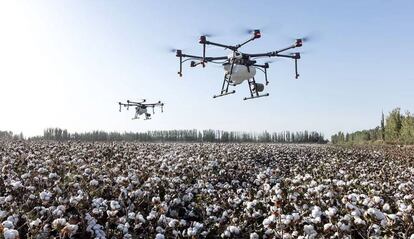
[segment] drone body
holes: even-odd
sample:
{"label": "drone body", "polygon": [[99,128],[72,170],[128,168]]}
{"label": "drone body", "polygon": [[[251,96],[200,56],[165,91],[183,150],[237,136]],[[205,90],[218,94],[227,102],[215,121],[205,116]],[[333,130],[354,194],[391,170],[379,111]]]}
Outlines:
{"label": "drone body", "polygon": [[[202,56],[183,54],[181,50],[176,50],[176,55],[180,60],[180,68],[178,72],[179,76],[182,76],[182,65],[185,61],[192,60],[190,66],[195,67],[199,65],[205,67],[207,63],[222,64],[224,69],[224,78],[220,94],[213,96],[213,98],[235,93],[235,90],[229,92],[229,86],[237,86],[247,80],[250,92],[250,97],[245,97],[244,100],[257,98],[270,95],[268,93],[262,94],[264,88],[269,82],[267,78],[267,70],[270,66],[267,62],[263,64],[258,64],[257,59],[261,58],[278,57],[294,59],[295,63],[296,80],[299,76],[297,69],[297,60],[300,59],[300,53],[280,54],[283,52],[297,47],[301,47],[303,43],[303,39],[296,39],[294,44],[280,50],[265,53],[253,54],[244,53],[239,50],[242,46],[252,41],[261,37],[260,30],[252,30],[253,36],[248,40],[241,44],[235,45],[227,45],[208,41],[206,36],[201,36],[199,42],[199,43],[203,45],[203,52]],[[206,45],[211,45],[231,50],[231,54],[227,56],[211,57],[206,56]],[[265,84],[257,83],[255,77],[258,69],[264,73]]]}
{"label": "drone body", "polygon": [[230,64],[225,64],[224,67],[225,75],[231,75],[231,82],[234,86],[240,84],[246,80],[253,78],[256,74],[256,70],[254,67],[241,65],[234,65],[232,70]]}
{"label": "drone body", "polygon": [[139,117],[137,116],[145,114],[146,120],[150,119],[151,114],[147,113],[148,111],[146,106],[142,105],[143,106],[136,106],[135,109],[136,110],[134,118],[131,119],[139,119]]}
{"label": "drone body", "polygon": [[147,101],[144,99],[140,102],[135,102],[127,100],[127,103],[123,103],[119,102],[119,110],[121,113],[122,107],[122,106],[127,108],[128,111],[129,109],[129,107],[135,107],[135,114],[133,120],[138,119],[140,115],[145,115],[145,119],[143,120],[147,120],[151,119],[151,115],[152,114],[148,113],[148,108],[152,108],[153,110],[153,115],[155,112],[155,107],[161,107],[161,112],[163,112],[163,107],[164,105],[165,104],[160,101],[159,101],[156,103],[144,103]]}

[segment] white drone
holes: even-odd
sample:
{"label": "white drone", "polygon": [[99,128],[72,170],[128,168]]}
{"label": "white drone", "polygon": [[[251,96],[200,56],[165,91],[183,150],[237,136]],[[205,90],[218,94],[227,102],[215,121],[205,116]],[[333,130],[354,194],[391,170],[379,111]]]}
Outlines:
{"label": "white drone", "polygon": [[[287,51],[302,46],[303,42],[307,40],[307,38],[296,39],[294,43],[291,45],[282,49],[270,52],[253,54],[241,52],[239,49],[246,44],[261,37],[260,30],[256,29],[257,30],[248,30],[252,35],[250,39],[240,44],[234,45],[229,45],[208,41],[206,35],[201,36],[199,42],[203,47],[203,52],[201,56],[183,54],[181,50],[176,50],[176,55],[180,61],[180,67],[178,72],[179,76],[182,76],[182,63],[189,60],[192,60],[190,66],[194,67],[201,64],[204,68],[207,63],[218,63],[223,65],[225,73],[223,82],[220,94],[213,96],[214,98],[235,93],[235,90],[229,92],[229,85],[235,86],[240,84],[245,81],[248,82],[250,93],[250,97],[245,97],[244,100],[257,98],[270,95],[268,93],[260,94],[264,89],[265,84],[256,83],[255,77],[257,69],[264,72],[266,86],[269,82],[267,78],[267,70],[269,67],[269,61],[259,65],[256,61],[260,58],[280,57],[294,59],[295,65],[295,78],[297,79],[299,76],[297,68],[297,62],[300,58],[300,53],[298,52],[281,54]],[[206,45],[211,45],[231,50],[231,54],[227,56],[211,57],[206,56]]]}
{"label": "white drone", "polygon": [[140,102],[135,102],[127,100],[127,103],[123,103],[119,102],[119,110],[121,113],[122,106],[126,107],[128,111],[129,109],[129,107],[135,107],[135,114],[132,120],[139,119],[139,116],[144,115],[145,115],[145,119],[143,120],[147,120],[151,119],[151,115],[152,114],[148,113],[148,108],[152,108],[153,112],[153,114],[155,114],[155,110],[154,108],[158,106],[161,107],[161,112],[163,112],[163,107],[164,105],[165,104],[160,101],[159,101],[156,103],[144,103],[147,101],[144,99]]}

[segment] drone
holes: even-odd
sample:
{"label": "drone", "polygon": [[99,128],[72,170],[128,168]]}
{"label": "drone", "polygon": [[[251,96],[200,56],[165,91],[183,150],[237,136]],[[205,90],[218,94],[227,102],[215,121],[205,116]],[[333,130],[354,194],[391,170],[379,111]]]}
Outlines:
{"label": "drone", "polygon": [[[250,97],[245,97],[244,100],[253,99],[261,97],[269,96],[269,93],[262,93],[265,85],[255,81],[256,69],[264,72],[265,84],[268,85],[267,69],[269,68],[269,62],[258,64],[255,59],[269,57],[277,57],[294,59],[295,67],[295,78],[298,79],[298,61],[301,57],[299,52],[291,53],[283,53],[289,50],[302,46],[306,38],[296,39],[293,45],[287,47],[279,50],[265,53],[252,54],[244,53],[239,50],[241,47],[254,40],[261,38],[261,33],[259,29],[248,31],[253,34],[250,39],[240,44],[234,45],[227,45],[210,41],[207,40],[207,35],[200,36],[199,41],[203,48],[202,52],[202,56],[183,54],[182,50],[175,50],[180,63],[178,74],[182,78],[182,66],[184,62],[191,60],[190,67],[195,67],[200,65],[204,68],[208,62],[209,63],[222,64],[225,72],[220,94],[212,96],[215,98],[235,93],[235,90],[229,91],[229,85],[236,86],[245,81],[248,82],[250,93]],[[227,56],[210,57],[206,56],[206,46],[208,45],[215,46],[230,50],[232,52]]]}
{"label": "drone", "polygon": [[151,119],[151,115],[152,114],[148,113],[148,108],[152,108],[153,114],[155,114],[155,110],[154,108],[158,106],[161,107],[161,112],[163,112],[164,102],[163,104],[160,100],[156,103],[144,103],[147,101],[144,99],[139,102],[135,102],[133,101],[127,100],[127,103],[118,102],[119,106],[119,110],[121,113],[122,107],[126,107],[128,111],[129,109],[129,107],[135,107],[135,115],[133,119],[132,117],[132,120],[139,119],[140,114],[141,115],[145,115],[145,119],[143,120],[147,120]]}

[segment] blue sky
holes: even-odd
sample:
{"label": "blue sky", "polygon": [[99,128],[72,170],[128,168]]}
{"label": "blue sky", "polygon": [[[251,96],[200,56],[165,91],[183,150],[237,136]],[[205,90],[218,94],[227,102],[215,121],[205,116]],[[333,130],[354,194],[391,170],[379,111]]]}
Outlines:
{"label": "blue sky", "polygon": [[[0,2],[0,130],[22,131],[27,135],[41,134],[45,127],[59,127],[74,131],[87,131],[97,129],[112,131],[143,131],[157,129],[214,129],[250,131],[317,130],[328,136],[337,131],[350,131],[375,127],[379,122],[381,111],[387,112],[398,106],[405,110],[414,111],[414,77],[412,71],[414,55],[414,34],[412,30],[414,2],[376,0],[352,1],[203,1],[137,1],[4,1]],[[194,68],[184,67],[184,78],[177,77],[178,62],[174,55],[165,51],[169,47],[183,48],[189,53],[198,54],[202,51],[197,39],[202,32],[216,33],[215,42],[236,43],[248,38],[240,32],[246,28],[263,28],[262,38],[244,48],[247,52],[264,52],[278,49],[290,44],[292,38],[310,34],[314,40],[306,43],[302,49],[304,53],[299,63],[300,79],[295,81],[293,62],[282,58],[272,64],[269,73],[270,83],[265,90],[271,96],[250,101],[242,101],[249,91],[246,84],[238,86],[234,95],[212,100],[212,96],[220,90],[224,70],[216,67]],[[166,101],[164,114],[156,113],[151,121],[132,121],[133,111],[119,113],[116,102],[139,98]],[[219,49],[208,49],[213,55],[228,55],[226,51]],[[260,74],[258,81],[264,81]]]}

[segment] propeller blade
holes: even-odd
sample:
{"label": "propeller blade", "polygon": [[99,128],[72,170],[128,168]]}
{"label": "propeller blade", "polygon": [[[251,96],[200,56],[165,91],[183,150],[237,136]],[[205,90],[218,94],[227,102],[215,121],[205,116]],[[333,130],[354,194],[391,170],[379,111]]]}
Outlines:
{"label": "propeller blade", "polygon": [[266,34],[276,31],[274,30],[278,31],[282,28],[281,24],[275,23],[265,23],[267,24],[251,27],[240,27],[237,29],[236,27],[236,32],[239,32],[241,36],[242,35],[251,35],[253,34],[255,30],[260,30],[261,33],[266,33]]}
{"label": "propeller blade", "polygon": [[171,53],[176,53],[178,49],[179,50],[181,49],[174,48],[168,48],[167,51]]}
{"label": "propeller blade", "polygon": [[308,34],[307,34],[298,38],[294,39],[291,38],[291,40],[301,39],[304,42],[314,42],[316,39],[317,41],[318,35],[317,33],[310,33]]}
{"label": "propeller blade", "polygon": [[174,53],[179,49],[173,48],[169,48],[168,50],[167,48],[168,52]]}
{"label": "propeller blade", "polygon": [[217,34],[210,33],[204,32],[199,35],[207,37],[209,38],[213,37],[217,37]]}
{"label": "propeller blade", "polygon": [[261,30],[263,29],[257,29],[247,28],[243,30],[244,34],[253,34],[255,30],[263,31]]}
{"label": "propeller blade", "polygon": [[176,53],[177,51],[178,50],[185,51],[187,50],[182,48],[180,49],[173,47],[166,47],[162,48],[163,53],[164,52],[171,53]]}
{"label": "propeller blade", "polygon": [[304,36],[297,39],[300,39],[304,42],[311,42],[315,40],[315,37],[312,35],[306,35],[308,36]]}

